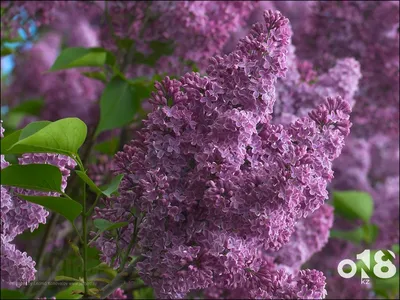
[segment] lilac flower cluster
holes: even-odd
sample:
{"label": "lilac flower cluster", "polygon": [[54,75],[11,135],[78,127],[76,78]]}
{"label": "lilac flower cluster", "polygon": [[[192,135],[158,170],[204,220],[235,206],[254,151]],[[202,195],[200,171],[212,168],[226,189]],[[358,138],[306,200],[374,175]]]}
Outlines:
{"label": "lilac flower cluster", "polygon": [[[18,287],[34,280],[36,271],[34,267],[36,263],[26,253],[18,250],[12,243],[16,236],[28,229],[32,231],[38,228],[40,223],[44,224],[49,213],[42,206],[28,202],[19,198],[16,194],[35,195],[56,195],[56,193],[48,193],[22,189],[5,186],[1,186],[1,281],[10,285]],[[54,154],[25,154],[18,160],[21,165],[36,163],[45,164],[51,164],[60,168],[62,175],[62,191],[66,188],[68,176],[77,163],[70,158],[62,155]],[[6,167],[10,164],[5,161],[3,154],[1,157],[1,169]],[[3,137],[3,129],[1,126],[1,137]]]}
{"label": "lilac flower cluster", "polygon": [[[264,15],[265,24],[255,24],[250,34],[240,41],[235,51],[228,55],[213,57],[207,69],[208,76],[202,77],[196,73],[188,73],[179,80],[165,79],[155,85],[157,91],[152,96],[153,109],[140,132],[138,139],[132,141],[116,157],[117,172],[125,175],[120,187],[120,197],[105,201],[105,207],[96,209],[96,218],[104,218],[113,221],[130,221],[132,225],[120,231],[129,239],[104,236],[97,242],[105,261],[119,264],[116,249],[124,250],[132,237],[134,209],[144,214],[139,230],[139,251],[146,259],[138,265],[139,273],[144,281],[154,288],[159,297],[182,298],[190,291],[212,287],[216,289],[243,290],[251,298],[320,298],[325,296],[324,274],[316,270],[288,271],[275,265],[273,257],[266,255],[265,251],[275,252],[288,243],[298,221],[310,215],[320,207],[328,196],[326,186],[333,177],[332,162],[340,153],[351,125],[349,121],[350,105],[340,97],[328,98],[306,116],[284,125],[271,122],[275,99],[275,84],[287,71],[286,60],[291,34],[287,19],[278,12],[266,11]],[[326,238],[330,224],[329,211],[316,217],[321,227],[310,253],[320,249]],[[302,239],[300,226],[298,240]]]}

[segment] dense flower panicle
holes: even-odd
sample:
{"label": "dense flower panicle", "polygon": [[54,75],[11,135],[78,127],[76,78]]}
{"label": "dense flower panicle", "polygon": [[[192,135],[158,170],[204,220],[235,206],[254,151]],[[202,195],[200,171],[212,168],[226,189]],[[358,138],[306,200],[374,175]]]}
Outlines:
{"label": "dense flower panicle", "polygon": [[[325,277],[321,272],[314,270],[306,270],[296,271],[294,275],[287,272],[283,269],[276,268],[273,263],[269,263],[260,268],[259,272],[249,272],[250,281],[250,285],[244,288],[238,288],[226,289],[214,286],[205,289],[204,296],[208,299],[322,299],[326,297],[325,281]],[[265,288],[260,288],[261,285]]]}
{"label": "dense flower panicle", "polygon": [[299,221],[296,225],[295,230],[291,237],[289,242],[281,248],[278,252],[270,253],[275,259],[275,263],[285,265],[295,269],[299,270],[302,264],[309,260],[310,257],[315,253],[321,250],[328,240],[329,236],[329,231],[333,223],[333,209],[330,205],[325,204],[308,217]]}
{"label": "dense flower panicle", "polygon": [[[14,192],[23,193],[31,195],[36,192],[31,191],[21,190],[7,189],[8,194],[2,195],[2,200],[3,202],[3,197],[7,199],[7,201],[11,200],[12,206],[9,206],[11,202],[8,202],[8,211],[5,213],[2,212],[1,221],[2,224],[1,233],[7,236],[11,242],[14,238],[29,228],[31,232],[37,229],[40,223],[44,224],[46,223],[46,219],[49,214],[49,212],[39,205],[28,202],[12,194]],[[3,203],[2,206],[3,209]]]}
{"label": "dense flower panicle", "polygon": [[34,267],[35,263],[31,257],[27,256],[27,252],[22,252],[15,248],[15,245],[8,243],[10,242],[7,236],[2,233],[1,236],[1,281],[18,288],[22,286],[35,279],[35,275],[36,271]]}
{"label": "dense flower panicle", "polygon": [[[275,101],[275,85],[278,78],[284,76],[287,69],[286,58],[291,32],[287,20],[279,12],[265,11],[263,24],[256,24],[249,35],[240,41],[235,51],[228,55],[212,57],[205,78],[196,73],[188,73],[179,80],[167,78],[156,84],[151,101],[154,107],[137,138],[115,156],[116,171],[125,175],[120,187],[120,197],[105,201],[105,208],[97,208],[95,217],[116,221],[128,221],[133,224],[133,209],[145,213],[139,228],[139,249],[146,259],[138,265],[140,275],[145,282],[155,288],[158,297],[181,298],[191,291],[215,286],[230,289],[247,289],[252,298],[279,298],[280,294],[300,298],[324,297],[324,276],[316,271],[301,271],[293,276],[281,269],[273,276],[264,270],[274,269],[273,259],[262,256],[263,250],[276,251],[288,242],[298,220],[311,214],[321,206],[327,197],[326,185],[332,178],[331,163],[340,154],[344,139],[350,129],[349,114],[351,109],[348,103],[340,98],[327,98],[318,108],[287,126],[270,123]],[[129,241],[104,236],[98,247],[103,250],[103,260],[111,262],[117,248],[125,250]],[[129,228],[130,239],[133,228]]]}

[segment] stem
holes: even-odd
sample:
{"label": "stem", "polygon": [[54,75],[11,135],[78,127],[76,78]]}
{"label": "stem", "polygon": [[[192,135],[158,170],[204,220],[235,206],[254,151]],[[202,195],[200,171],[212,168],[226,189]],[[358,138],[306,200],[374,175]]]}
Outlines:
{"label": "stem", "polygon": [[86,214],[86,216],[90,216],[92,213],[97,204],[98,200],[99,200],[101,195],[99,193],[96,197],[96,198],[93,204],[90,208]]}
{"label": "stem", "polygon": [[131,279],[133,274],[135,270],[136,264],[141,261],[144,260],[144,256],[140,256],[133,262],[128,266],[126,270],[120,273],[113,279],[111,283],[110,283],[102,289],[101,293],[101,299],[105,299],[107,297],[118,288]]}
{"label": "stem", "polygon": [[77,234],[81,243],[83,244],[84,241],[83,240],[79,232],[79,231],[74,223],[72,223],[72,226],[75,231]]}
{"label": "stem", "polygon": [[[59,215],[54,213],[50,218],[49,222],[47,227],[41,244],[36,258],[36,266],[37,270],[41,270],[42,265],[44,260],[45,249],[47,245],[50,238],[50,236],[56,224],[59,217]],[[31,293],[34,287],[34,285],[29,285],[28,289],[26,291],[27,294]]]}
{"label": "stem", "polygon": [[124,269],[127,259],[128,258],[131,251],[136,242],[137,232],[137,219],[135,216],[134,227],[134,232],[133,237],[130,242],[128,246],[128,248],[126,252],[121,261],[119,270],[120,272]]}

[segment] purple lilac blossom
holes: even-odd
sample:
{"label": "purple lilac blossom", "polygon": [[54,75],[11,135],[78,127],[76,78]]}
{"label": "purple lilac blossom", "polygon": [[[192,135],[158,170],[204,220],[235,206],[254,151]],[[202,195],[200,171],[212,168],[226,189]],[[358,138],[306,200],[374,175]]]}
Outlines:
{"label": "purple lilac blossom", "polygon": [[15,248],[16,245],[10,244],[8,237],[2,233],[1,236],[1,281],[7,283],[12,286],[19,287],[26,284],[31,281],[35,279],[35,263],[29,255],[28,257],[26,252],[22,252]]}
{"label": "purple lilac blossom", "polygon": [[[265,11],[265,25],[256,24],[248,36],[240,41],[235,51],[230,54],[211,58],[205,78],[196,73],[188,73],[179,80],[166,79],[155,84],[156,89],[151,98],[154,107],[137,139],[124,147],[124,151],[116,155],[117,172],[125,175],[120,187],[120,197],[106,200],[104,208],[96,208],[95,218],[133,222],[133,208],[145,214],[139,229],[139,249],[145,260],[138,264],[139,273],[144,281],[155,289],[157,297],[182,298],[190,291],[215,286],[230,289],[245,289],[249,296],[257,298],[276,297],[319,298],[325,296],[324,274],[315,270],[303,270],[291,275],[282,269],[276,270],[272,259],[262,254],[263,250],[276,251],[288,242],[298,220],[309,215],[319,208],[328,196],[326,186],[333,177],[331,163],[340,153],[351,125],[349,121],[350,105],[339,97],[326,99],[320,106],[287,126],[270,123],[275,101],[275,82],[286,73],[286,58],[291,32],[287,20],[279,12]],[[103,236],[100,243],[104,261],[115,261],[114,267],[118,266],[117,248],[125,250],[129,241]],[[132,237],[133,227],[124,229]]]}

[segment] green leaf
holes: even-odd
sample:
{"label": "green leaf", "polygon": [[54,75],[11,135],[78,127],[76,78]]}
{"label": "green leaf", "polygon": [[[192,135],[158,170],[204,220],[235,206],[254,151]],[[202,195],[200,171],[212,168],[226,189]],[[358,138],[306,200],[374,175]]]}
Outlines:
{"label": "green leaf", "polygon": [[385,297],[387,299],[398,299],[399,291],[399,272],[397,271],[396,275],[393,277],[387,279],[373,278],[372,282],[374,291],[377,295]]}
{"label": "green leaf", "polygon": [[330,237],[332,238],[336,238],[350,241],[351,242],[358,244],[362,242],[364,238],[364,230],[360,227],[358,228],[350,231],[332,230],[330,232]]}
{"label": "green leaf", "polygon": [[364,241],[370,245],[373,244],[378,236],[379,232],[379,229],[377,225],[373,224],[365,224],[362,226],[364,233]]}
{"label": "green leaf", "polygon": [[399,244],[396,244],[392,246],[392,251],[398,255],[400,254],[400,249]]}
{"label": "green leaf", "polygon": [[94,226],[100,230],[100,232],[108,231],[119,228],[124,227],[128,225],[128,222],[121,222],[113,223],[107,220],[103,219],[95,219],[93,222]]}
{"label": "green leaf", "polygon": [[18,106],[12,109],[11,109],[9,113],[22,113],[34,116],[39,116],[42,108],[44,104],[44,100],[42,99],[31,99],[33,100],[29,100],[25,101]]}
{"label": "green leaf", "polygon": [[133,299],[155,299],[154,293],[152,288],[150,287],[145,287],[138,290],[134,290],[133,293]]}
{"label": "green leaf", "polygon": [[20,239],[24,241],[31,241],[37,238],[43,234],[45,230],[46,224],[40,223],[38,228],[36,229],[32,232],[30,230],[26,230],[22,233],[18,235],[18,239]]}
{"label": "green leaf", "polygon": [[98,194],[102,194],[102,192],[92,180],[88,177],[86,173],[78,170],[75,170],[75,171],[80,178],[88,185],[90,189],[98,195]]}
{"label": "green leaf", "polygon": [[106,63],[111,65],[115,63],[115,58],[112,53],[102,48],[91,48],[71,47],[63,50],[57,58],[50,70],[51,71],[55,71],[72,68],[79,67],[100,67],[106,64]]}
{"label": "green leaf", "polygon": [[3,149],[3,143],[2,146],[2,153],[7,154],[36,153],[40,153],[44,152],[49,153],[57,153],[72,156],[77,153],[79,149],[85,140],[87,133],[87,125],[78,118],[65,118],[52,123],[33,134],[23,139],[21,139],[8,149]]}
{"label": "green leaf", "polygon": [[121,127],[129,123],[132,119],[139,105],[139,103],[134,102],[134,92],[130,84],[119,76],[115,76],[107,85],[104,90],[100,100],[100,120],[96,132],[96,136],[103,131]]}
{"label": "green leaf", "polygon": [[148,99],[151,95],[152,89],[153,91],[154,82],[140,81],[130,81],[130,84],[133,89],[134,99],[135,103],[136,103],[140,104],[144,99]]}
{"label": "green leaf", "polygon": [[56,276],[55,279],[57,281],[66,281],[81,282],[79,279],[74,278],[67,276]]}
{"label": "green leaf", "polygon": [[118,175],[112,179],[111,183],[104,189],[103,188],[102,193],[108,197],[110,197],[113,193],[117,191],[120,183],[124,175],[122,174],[120,174]]}
{"label": "green leaf", "polygon": [[61,193],[61,189],[62,175],[58,167],[52,165],[46,164],[29,164],[27,165],[11,165],[1,170],[1,185],[5,185],[29,189],[35,190],[46,191],[52,191]]}
{"label": "green leaf", "polygon": [[61,197],[39,196],[35,196],[17,195],[21,198],[27,201],[41,205],[48,209],[58,213],[62,215],[72,223],[82,212],[82,205],[75,201],[67,198]]}
{"label": "green leaf", "polygon": [[98,71],[100,72],[83,72],[82,74],[87,77],[89,78],[98,80],[104,83],[108,82],[107,81],[106,74],[105,76],[104,72]]}
{"label": "green leaf", "polygon": [[352,220],[356,219],[360,219],[367,223],[368,223],[372,215],[373,211],[373,201],[371,197],[368,193],[357,191],[334,191],[333,194],[333,205],[336,213],[348,219]]}
{"label": "green leaf", "polygon": [[26,115],[27,114],[15,112],[17,113],[8,113],[3,117],[2,115],[2,117],[4,120],[3,125],[4,130],[5,128],[5,136],[6,136],[17,130],[17,129],[26,116]]}
{"label": "green leaf", "polygon": [[98,152],[112,156],[117,152],[119,144],[119,138],[113,137],[115,138],[113,138],[109,140],[98,144],[94,147]]}
{"label": "green leaf", "polygon": [[109,183],[105,189],[101,189],[98,187],[96,185],[87,175],[87,174],[81,171],[76,170],[77,175],[88,185],[90,189],[98,195],[101,194],[110,197],[113,193],[117,191],[120,183],[123,177],[123,174],[117,175],[119,176],[114,177],[110,184]]}
{"label": "green leaf", "polygon": [[8,135],[1,139],[1,154],[7,154],[7,152],[6,150],[10,148],[12,146],[19,141],[20,133],[21,135],[22,130],[18,130]]}
{"label": "green leaf", "polygon": [[358,244],[362,242],[367,242],[365,243],[371,244],[375,241],[378,234],[379,230],[377,226],[373,224],[365,224],[353,230],[342,231],[340,230],[331,230],[330,235],[333,238],[335,238],[347,240],[356,244]]}
{"label": "green leaf", "polygon": [[0,289],[0,299],[27,299],[27,297],[21,292],[17,290]]}
{"label": "green leaf", "polygon": [[29,124],[24,128],[23,128],[19,137],[19,141],[20,140],[24,139],[40,130],[45,127],[51,123],[50,121],[37,121]]}

